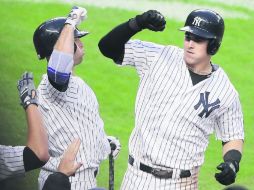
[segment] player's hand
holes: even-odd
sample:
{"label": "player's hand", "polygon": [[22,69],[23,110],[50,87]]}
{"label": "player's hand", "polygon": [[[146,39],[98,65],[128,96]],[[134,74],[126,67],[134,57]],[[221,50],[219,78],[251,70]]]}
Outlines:
{"label": "player's hand", "polygon": [[19,92],[20,102],[20,103],[23,107],[25,110],[30,104],[34,104],[38,106],[38,103],[36,89],[33,80],[33,74],[30,72],[25,72],[21,77],[21,78],[17,83],[17,87]]}
{"label": "player's hand", "polygon": [[64,23],[72,25],[74,29],[75,28],[78,27],[79,24],[87,18],[87,10],[85,8],[74,6],[71,11],[67,17],[66,22]]}
{"label": "player's hand", "polygon": [[165,28],[166,22],[164,16],[159,12],[155,10],[150,10],[146,12],[145,12],[142,14],[135,17],[137,24],[141,29],[145,29],[146,28],[153,31],[163,31]]}
{"label": "player's hand", "polygon": [[75,174],[75,173],[82,165],[82,163],[77,163],[75,160],[77,154],[81,143],[79,139],[75,139],[68,147],[65,152],[62,158],[58,167],[58,171],[68,176]]}
{"label": "player's hand", "polygon": [[218,170],[222,170],[221,171],[220,173],[216,173],[215,176],[216,180],[220,183],[224,185],[229,185],[235,182],[236,174],[238,172],[238,168],[240,168],[236,166],[231,162],[225,162],[223,163],[222,163],[218,166],[217,167]]}
{"label": "player's hand", "polygon": [[118,139],[118,138],[111,136],[107,136],[108,140],[110,144],[111,149],[111,153],[114,159],[116,159],[121,149],[121,145],[119,140]]}

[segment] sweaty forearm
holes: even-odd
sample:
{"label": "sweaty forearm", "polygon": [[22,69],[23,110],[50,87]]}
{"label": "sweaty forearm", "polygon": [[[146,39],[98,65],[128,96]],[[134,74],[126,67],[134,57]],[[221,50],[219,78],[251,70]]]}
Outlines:
{"label": "sweaty forearm", "polygon": [[122,61],[124,52],[124,47],[126,42],[134,35],[138,32],[137,30],[133,30],[129,25],[129,21],[119,25],[116,27],[101,39],[98,45],[100,50],[103,55],[114,60],[116,62]]}

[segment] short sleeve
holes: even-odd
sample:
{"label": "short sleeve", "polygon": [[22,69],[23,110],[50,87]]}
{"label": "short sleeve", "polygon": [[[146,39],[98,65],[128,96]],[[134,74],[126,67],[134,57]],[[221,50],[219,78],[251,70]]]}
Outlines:
{"label": "short sleeve", "polygon": [[136,69],[139,75],[140,76],[144,74],[146,70],[148,70],[150,66],[153,62],[155,62],[159,55],[162,51],[164,47],[164,46],[157,44],[154,43],[137,40],[129,40],[125,45],[125,52],[123,61],[121,65],[127,65],[134,66]]}
{"label": "short sleeve", "polygon": [[16,146],[14,147],[10,146],[6,146],[0,145],[0,180],[13,177],[19,177],[24,176],[25,172],[24,164],[23,159],[23,152],[25,147],[23,146]]}
{"label": "short sleeve", "polygon": [[221,140],[224,142],[230,141],[233,140],[244,139],[244,131],[243,116],[240,101],[238,95],[226,111],[222,114],[220,116],[218,119],[217,123],[217,127],[215,128],[216,138]]}

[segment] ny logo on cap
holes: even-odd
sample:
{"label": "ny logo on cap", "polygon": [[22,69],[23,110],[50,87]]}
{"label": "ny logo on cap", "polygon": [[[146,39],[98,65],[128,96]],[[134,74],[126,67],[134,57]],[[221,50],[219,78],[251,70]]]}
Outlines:
{"label": "ny logo on cap", "polygon": [[196,16],[198,17],[195,17],[192,23],[192,24],[196,26],[200,26],[201,22],[202,21],[206,21],[200,17]]}
{"label": "ny logo on cap", "polygon": [[217,97],[216,101],[215,101],[211,103],[208,102],[208,99],[210,92],[205,91],[205,93],[200,93],[200,99],[198,103],[194,106],[194,109],[197,110],[201,105],[203,106],[203,110],[197,115],[202,118],[205,114],[205,118],[207,118],[211,113],[211,112],[220,107],[220,101]]}

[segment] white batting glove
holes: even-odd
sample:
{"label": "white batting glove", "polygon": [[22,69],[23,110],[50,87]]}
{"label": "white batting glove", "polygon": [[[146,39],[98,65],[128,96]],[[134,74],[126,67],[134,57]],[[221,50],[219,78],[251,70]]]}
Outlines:
{"label": "white batting glove", "polygon": [[72,25],[73,27],[74,28],[75,28],[83,21],[87,18],[87,11],[86,9],[81,7],[73,6],[71,11],[67,17],[67,19],[65,23],[68,24]]}
{"label": "white batting glove", "polygon": [[107,136],[107,138],[110,144],[111,149],[111,153],[114,159],[116,159],[121,149],[121,145],[119,140],[117,140],[119,139],[113,136]]}

